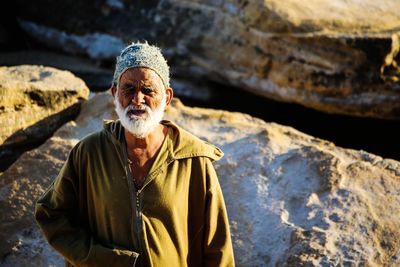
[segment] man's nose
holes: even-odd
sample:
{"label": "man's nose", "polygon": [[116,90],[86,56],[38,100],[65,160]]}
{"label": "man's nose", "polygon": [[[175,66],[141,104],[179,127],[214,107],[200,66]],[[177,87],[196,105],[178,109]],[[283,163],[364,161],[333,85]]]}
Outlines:
{"label": "man's nose", "polygon": [[139,91],[139,92],[134,93],[132,100],[131,99],[132,104],[136,105],[137,106],[142,104],[145,103],[144,98],[144,97],[143,93]]}

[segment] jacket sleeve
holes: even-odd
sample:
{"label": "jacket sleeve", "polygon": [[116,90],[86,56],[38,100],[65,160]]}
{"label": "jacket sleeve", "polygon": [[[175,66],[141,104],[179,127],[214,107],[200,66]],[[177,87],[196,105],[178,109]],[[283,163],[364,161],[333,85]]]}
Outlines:
{"label": "jacket sleeve", "polygon": [[214,167],[209,159],[206,160],[206,170],[208,182],[208,189],[206,197],[206,214],[204,245],[204,262],[203,266],[233,266],[235,265],[228,218],[223,196]]}
{"label": "jacket sleeve", "polygon": [[58,252],[69,262],[75,266],[134,266],[137,258],[139,254],[128,250],[104,246],[95,240],[84,227],[79,222],[79,217],[78,192],[76,180],[77,179],[73,161],[73,152],[72,150],[59,174],[47,190],[36,203],[35,216],[37,222],[49,243]]}

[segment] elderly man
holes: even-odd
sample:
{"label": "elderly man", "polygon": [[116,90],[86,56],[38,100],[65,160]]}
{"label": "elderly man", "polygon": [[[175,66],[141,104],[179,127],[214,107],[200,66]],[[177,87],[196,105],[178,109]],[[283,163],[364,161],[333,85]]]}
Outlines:
{"label": "elderly man", "polygon": [[146,43],[133,43],[124,49],[118,57],[111,90],[119,120],[105,123],[104,129],[86,137],[73,148],[59,174],[49,188],[37,202],[35,214],[36,219],[49,243],[66,259],[66,266],[234,266],[233,253],[227,215],[223,197],[212,162],[221,158],[223,154],[219,149],[201,140],[169,121],[162,120],[165,109],[170,103],[174,93],[169,84],[169,68],[159,49]]}

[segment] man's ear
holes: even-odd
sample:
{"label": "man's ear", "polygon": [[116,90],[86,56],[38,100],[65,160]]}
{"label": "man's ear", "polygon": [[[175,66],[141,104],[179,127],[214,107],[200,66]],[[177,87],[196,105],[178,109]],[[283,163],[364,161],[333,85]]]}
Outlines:
{"label": "man's ear", "polygon": [[114,84],[113,83],[110,89],[111,92],[113,97],[115,98],[116,93],[117,89],[116,85]]}
{"label": "man's ear", "polygon": [[171,87],[167,87],[166,90],[166,107],[169,106],[172,100],[173,96],[173,89]]}

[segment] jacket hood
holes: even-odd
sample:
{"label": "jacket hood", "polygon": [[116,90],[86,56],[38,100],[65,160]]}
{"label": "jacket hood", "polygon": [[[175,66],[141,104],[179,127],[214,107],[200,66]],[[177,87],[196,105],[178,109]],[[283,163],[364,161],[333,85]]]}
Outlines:
{"label": "jacket hood", "polygon": [[[207,157],[215,161],[221,159],[224,154],[219,148],[197,137],[168,120],[164,120],[160,122],[169,128],[170,130],[169,134],[171,138],[168,138],[167,143],[168,151],[172,159],[180,159],[194,157],[200,157],[202,156]],[[119,120],[114,121],[104,120],[104,130],[110,137],[115,144],[117,142],[123,145],[124,141],[124,129]]]}

